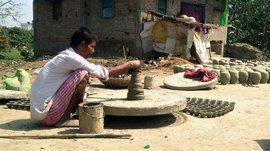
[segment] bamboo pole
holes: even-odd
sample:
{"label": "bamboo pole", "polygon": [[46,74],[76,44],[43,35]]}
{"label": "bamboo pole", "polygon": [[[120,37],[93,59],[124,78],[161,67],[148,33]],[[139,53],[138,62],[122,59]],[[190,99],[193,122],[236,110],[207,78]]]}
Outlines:
{"label": "bamboo pole", "polygon": [[113,138],[124,139],[128,139],[132,136],[129,134],[113,134],[110,133],[106,134],[61,134],[43,135],[0,135],[0,138],[11,139],[66,139],[83,138]]}

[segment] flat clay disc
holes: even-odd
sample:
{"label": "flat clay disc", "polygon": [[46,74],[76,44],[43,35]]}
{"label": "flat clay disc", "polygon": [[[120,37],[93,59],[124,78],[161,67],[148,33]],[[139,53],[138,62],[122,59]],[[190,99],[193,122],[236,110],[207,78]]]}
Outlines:
{"label": "flat clay disc", "polygon": [[201,89],[212,88],[216,83],[217,85],[217,77],[210,81],[206,82],[202,82],[195,80],[187,78],[184,78],[184,72],[180,72],[169,76],[164,79],[164,83],[165,87],[170,88],[168,89],[181,90],[197,90]]}

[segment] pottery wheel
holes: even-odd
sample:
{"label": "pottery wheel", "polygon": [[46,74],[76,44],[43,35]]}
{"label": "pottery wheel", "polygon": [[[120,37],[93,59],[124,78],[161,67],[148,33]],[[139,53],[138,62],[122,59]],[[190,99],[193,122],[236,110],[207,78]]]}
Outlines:
{"label": "pottery wheel", "polygon": [[119,91],[114,91],[106,93],[94,95],[91,95],[91,97],[87,98],[88,103],[89,102],[102,102],[104,106],[104,108],[105,114],[109,115],[122,116],[147,116],[160,115],[167,114],[171,113],[175,111],[179,111],[183,110],[186,106],[186,98],[178,95],[172,94],[166,94],[159,92],[161,90],[153,91],[154,90],[149,91],[145,91],[145,99],[141,100],[127,100],[126,96],[127,92],[126,90],[117,90]]}
{"label": "pottery wheel", "polygon": [[216,83],[217,85],[217,77],[210,81],[206,82],[202,82],[195,80],[187,78],[184,78],[184,72],[180,72],[169,76],[164,79],[164,83],[165,87],[172,89],[179,90],[197,90],[201,89],[212,88]]}

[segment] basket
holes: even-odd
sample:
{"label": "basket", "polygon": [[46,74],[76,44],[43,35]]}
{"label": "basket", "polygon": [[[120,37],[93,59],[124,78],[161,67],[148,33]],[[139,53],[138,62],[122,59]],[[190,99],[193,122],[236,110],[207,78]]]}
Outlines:
{"label": "basket", "polygon": [[123,77],[110,77],[109,80],[105,81],[101,81],[106,87],[111,88],[116,88],[118,89],[127,88],[129,84],[131,76],[130,75],[126,75]]}

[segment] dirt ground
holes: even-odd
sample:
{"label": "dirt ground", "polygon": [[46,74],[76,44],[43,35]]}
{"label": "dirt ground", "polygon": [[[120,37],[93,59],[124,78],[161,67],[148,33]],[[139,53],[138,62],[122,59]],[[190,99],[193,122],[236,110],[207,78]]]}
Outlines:
{"label": "dirt ground", "polygon": [[[207,90],[189,91],[171,90],[163,87],[163,79],[167,76],[173,74],[172,69],[173,64],[187,63],[178,59],[164,63],[160,67],[148,66],[143,68],[142,75],[150,75],[155,76],[156,85],[155,89],[166,93],[171,93],[186,97],[197,97],[214,99],[218,99],[226,101],[236,102],[235,109],[231,112],[219,117],[213,118],[197,118],[184,113],[177,113],[156,117],[143,117],[138,118],[124,117],[105,117],[105,124],[104,133],[127,134],[132,136],[128,139],[107,139],[103,138],[77,139],[0,139],[0,151],[29,150],[65,150],[67,151],[86,150],[170,150],[174,151],[187,150],[215,150],[219,151],[238,150],[258,151],[263,150],[270,150],[270,109],[270,92],[269,94],[270,84],[260,84],[254,87],[247,87],[240,84],[230,85],[216,85],[215,89]],[[74,134],[79,133],[79,127],[54,128],[42,127],[28,120],[30,116],[28,111],[7,109],[3,103],[0,106],[0,135],[33,135],[42,134],[46,135],[53,134]],[[35,76],[34,71],[39,68],[47,62],[47,60],[40,60],[33,62],[10,62],[1,61],[0,65],[0,75],[7,74],[13,74],[15,69],[22,67],[31,73],[33,79]],[[91,83],[92,87],[89,93],[101,93],[107,91],[118,91],[105,88],[98,79],[93,79]],[[121,60],[93,59],[91,61],[108,66],[121,62]],[[148,145],[149,149],[144,148]]]}

